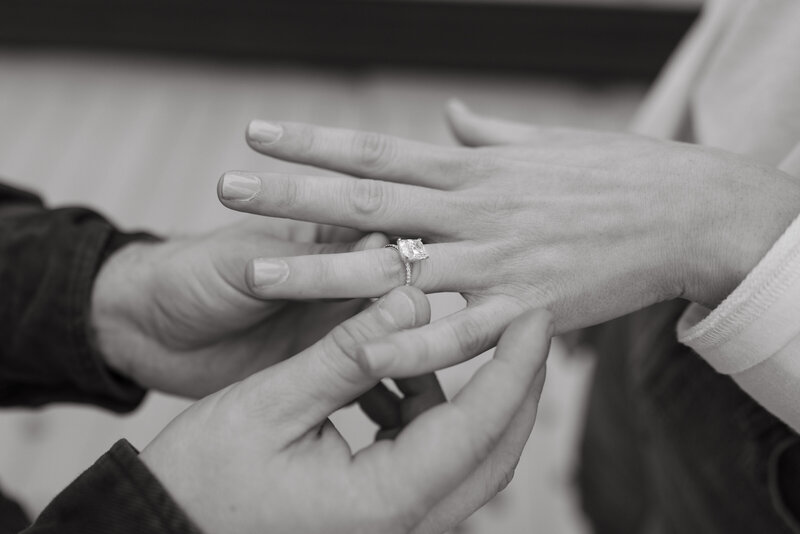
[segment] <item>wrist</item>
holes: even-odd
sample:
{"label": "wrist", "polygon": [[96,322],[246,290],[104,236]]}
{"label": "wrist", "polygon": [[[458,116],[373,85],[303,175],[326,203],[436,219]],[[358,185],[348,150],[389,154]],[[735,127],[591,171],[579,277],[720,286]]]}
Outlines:
{"label": "wrist", "polygon": [[777,173],[773,180],[747,195],[737,196],[744,201],[728,204],[726,208],[717,213],[712,224],[706,225],[705,231],[698,231],[694,251],[689,254],[691,267],[684,288],[684,298],[702,305],[709,309],[715,308],[740,285],[747,275],[755,268],[800,212],[800,188],[790,179],[780,179],[783,173]]}

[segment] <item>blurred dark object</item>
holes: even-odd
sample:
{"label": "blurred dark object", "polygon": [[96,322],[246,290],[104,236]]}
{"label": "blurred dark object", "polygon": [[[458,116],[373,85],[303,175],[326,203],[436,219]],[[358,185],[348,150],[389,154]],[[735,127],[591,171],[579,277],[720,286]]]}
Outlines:
{"label": "blurred dark object", "polygon": [[552,73],[583,77],[651,79],[657,72],[697,15],[697,8],[682,6],[646,7],[582,5],[572,3],[376,0],[347,1],[327,0],[217,0],[70,0],[7,0],[0,5],[0,44],[18,46],[107,48],[195,54],[282,61],[299,61],[356,67],[374,65],[450,67]]}

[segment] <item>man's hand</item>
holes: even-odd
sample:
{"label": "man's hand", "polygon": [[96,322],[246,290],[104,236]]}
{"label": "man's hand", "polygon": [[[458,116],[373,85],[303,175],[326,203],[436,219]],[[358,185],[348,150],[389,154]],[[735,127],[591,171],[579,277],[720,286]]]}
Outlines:
{"label": "man's hand", "polygon": [[[99,348],[111,367],[145,387],[196,398],[206,395],[302,350],[327,333],[333,326],[362,309],[365,303],[359,300],[339,302],[290,302],[261,298],[252,294],[245,279],[246,266],[253,257],[306,255],[363,250],[384,245],[387,239],[378,233],[357,239],[360,233],[341,229],[281,224],[275,221],[252,219],[203,236],[171,239],[161,243],[135,243],[122,248],[104,264],[95,282],[92,304],[92,319]],[[292,297],[304,298],[304,287]]]}
{"label": "man's hand", "polygon": [[[626,134],[525,126],[478,120],[457,104],[448,111],[459,137],[470,144],[493,144],[476,148],[435,146],[376,134],[290,123],[252,122],[248,131],[248,144],[265,155],[345,173],[351,176],[320,176],[250,173],[252,195],[245,199],[221,198],[225,205],[236,210],[344,226],[425,240],[430,258],[414,265],[414,285],[426,292],[460,291],[467,301],[467,309],[414,331],[392,335],[383,343],[370,343],[365,350],[374,369],[396,375],[430,370],[458,363],[492,346],[511,319],[530,307],[545,307],[553,312],[557,331],[563,332],[605,321],[663,300],[682,297],[713,307],[743,279],[798,213],[800,189],[790,175],[723,151]],[[316,279],[319,292],[309,297],[331,298],[380,295],[403,280],[403,267],[394,250],[379,249],[340,254],[287,258],[288,272],[283,279],[250,289],[265,298],[285,298]]]}
{"label": "man's hand", "polygon": [[[549,312],[531,311],[514,322],[503,335],[493,360],[484,365],[450,403],[442,403],[417,416],[392,440],[381,440],[354,455],[327,416],[376,385],[381,377],[371,374],[360,350],[364,342],[427,323],[430,311],[425,295],[413,288],[396,289],[303,352],[200,401],[177,418],[141,453],[141,458],[193,520],[206,532],[268,533],[368,533],[443,532],[465,518],[507,484],[534,423],[542,386],[551,330]],[[406,407],[415,413],[413,395],[433,389],[407,382],[402,387],[413,397]]]}

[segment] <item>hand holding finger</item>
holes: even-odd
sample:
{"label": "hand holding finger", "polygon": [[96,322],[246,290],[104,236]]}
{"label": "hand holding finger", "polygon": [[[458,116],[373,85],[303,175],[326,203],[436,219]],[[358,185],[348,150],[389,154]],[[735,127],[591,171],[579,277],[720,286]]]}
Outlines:
{"label": "hand holding finger", "polygon": [[539,402],[546,373],[544,366],[537,375],[527,397],[498,441],[497,445],[482,463],[452,492],[439,501],[412,532],[414,534],[431,534],[445,532],[468,517],[476,510],[488,502],[511,482],[518,462],[536,421]]}
{"label": "hand holding finger", "polygon": [[[246,266],[247,291],[257,298],[266,299],[316,299],[377,297],[404,283],[406,274],[404,263],[394,249],[369,247],[358,251],[335,254],[256,258]],[[480,245],[465,246],[461,244],[433,244],[425,246],[430,258],[412,265],[412,284],[427,293],[450,291],[465,291],[487,283],[491,275],[478,279],[474,272],[485,272],[488,263]]]}
{"label": "hand holding finger", "polygon": [[[314,345],[294,357],[249,378],[246,387],[260,389],[264,383],[270,386],[254,396],[262,403],[280,403],[272,408],[273,414],[281,419],[279,423],[295,427],[300,434],[323,422],[332,413],[374,386],[380,378],[369,373],[356,359],[357,349],[363,342],[403,329],[426,323],[430,316],[430,308],[426,297],[419,290],[409,287],[402,287],[393,291],[359,314],[342,323]],[[275,375],[281,376],[279,382],[274,379]]]}
{"label": "hand holding finger", "polygon": [[524,315],[512,324],[502,338],[494,358],[480,369],[452,402],[433,408],[419,417],[389,446],[368,448],[356,457],[356,461],[374,467],[376,456],[387,455],[392,459],[378,476],[394,479],[397,487],[406,488],[403,497],[411,509],[419,509],[422,502],[428,508],[432,502],[437,502],[462,483],[475,468],[479,466],[496,446],[520,407],[528,396],[547,355],[552,328],[550,313],[539,310]]}

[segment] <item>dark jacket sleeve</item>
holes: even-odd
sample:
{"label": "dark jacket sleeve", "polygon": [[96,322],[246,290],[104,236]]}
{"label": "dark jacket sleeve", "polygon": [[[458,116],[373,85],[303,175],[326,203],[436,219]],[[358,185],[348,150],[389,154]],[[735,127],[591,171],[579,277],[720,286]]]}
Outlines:
{"label": "dark jacket sleeve", "polygon": [[53,500],[24,534],[200,534],[199,530],[175,503],[165,489],[138,457],[137,451],[125,440],[120,440],[90,468],[74,481]]}
{"label": "dark jacket sleeve", "polygon": [[55,401],[93,403],[115,411],[130,411],[142,401],[144,390],[129,380],[117,375],[105,365],[102,357],[93,346],[89,310],[93,281],[103,261],[115,251],[131,241],[154,238],[145,234],[119,232],[99,214],[84,208],[45,209],[38,196],[0,184],[0,405],[19,405],[36,406]]}

